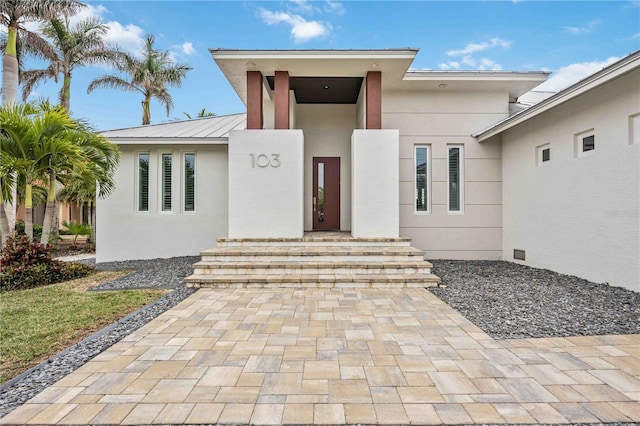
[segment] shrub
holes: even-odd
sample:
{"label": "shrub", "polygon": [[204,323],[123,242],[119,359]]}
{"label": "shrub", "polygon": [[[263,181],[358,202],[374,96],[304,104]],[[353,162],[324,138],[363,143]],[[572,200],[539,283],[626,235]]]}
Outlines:
{"label": "shrub", "polygon": [[[25,233],[25,224],[24,220],[20,219],[19,218],[16,222],[15,228],[16,234],[20,235],[24,235]],[[33,224],[33,236],[34,240],[40,240],[42,233],[43,228],[42,226],[37,224]]]}
{"label": "shrub", "polygon": [[0,271],[0,290],[15,290],[26,289],[60,282],[85,276],[93,272],[93,267],[83,264],[53,260],[50,255],[50,250],[39,243],[29,240],[26,235],[18,235],[8,239],[2,253]]}
{"label": "shrub", "polygon": [[91,229],[89,225],[72,221],[71,222],[63,221],[62,224],[72,235],[74,235],[73,245],[75,248],[78,236],[83,235],[91,235]]}

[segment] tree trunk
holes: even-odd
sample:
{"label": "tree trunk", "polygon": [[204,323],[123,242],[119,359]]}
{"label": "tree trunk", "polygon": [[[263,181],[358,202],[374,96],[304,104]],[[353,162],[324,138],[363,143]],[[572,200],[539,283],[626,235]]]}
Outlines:
{"label": "tree trunk", "polygon": [[91,233],[89,237],[89,241],[95,244],[95,222],[94,215],[93,200],[89,198],[88,202],[88,206],[89,210],[88,219],[91,231]]}
{"label": "tree trunk", "polygon": [[143,113],[142,120],[142,125],[146,125],[150,124],[150,96],[145,96],[144,102],[143,100],[142,103]]}
{"label": "tree trunk", "polygon": [[60,92],[60,103],[67,112],[68,114],[70,111],[70,99],[71,77],[71,73],[65,73],[64,75],[63,84],[62,88]]}
{"label": "tree trunk", "polygon": [[[2,105],[7,106],[15,104],[17,99],[18,81],[18,74],[19,70],[17,56],[17,23],[11,23],[7,29],[7,42],[3,58],[2,96]],[[12,200],[5,203],[4,209],[7,219],[9,229],[11,234],[15,231],[17,196],[16,184],[12,188]]]}
{"label": "tree trunk", "polygon": [[5,106],[15,104],[17,99],[18,79],[18,65],[16,45],[17,45],[17,22],[14,26],[10,25],[8,28],[7,41],[3,59],[2,99],[2,105]]}
{"label": "tree trunk", "polygon": [[26,185],[25,196],[25,233],[31,241],[33,239],[33,208],[32,201],[33,203],[32,192],[32,183],[28,182]]}
{"label": "tree trunk", "polygon": [[12,233],[9,228],[6,214],[5,209],[5,204],[0,201],[0,229],[1,233],[0,250],[4,247],[6,241]]}
{"label": "tree trunk", "polygon": [[50,243],[49,242],[54,217],[55,203],[55,176],[56,178],[55,172],[50,172],[49,177],[49,186],[44,218],[41,238],[40,243],[46,246]]}

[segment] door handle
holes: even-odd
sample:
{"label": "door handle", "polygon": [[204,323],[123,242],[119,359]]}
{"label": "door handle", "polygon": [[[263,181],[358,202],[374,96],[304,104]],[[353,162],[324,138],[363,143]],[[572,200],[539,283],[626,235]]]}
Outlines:
{"label": "door handle", "polygon": [[313,211],[315,212],[317,208],[316,209],[317,203],[317,198],[315,197],[313,197]]}

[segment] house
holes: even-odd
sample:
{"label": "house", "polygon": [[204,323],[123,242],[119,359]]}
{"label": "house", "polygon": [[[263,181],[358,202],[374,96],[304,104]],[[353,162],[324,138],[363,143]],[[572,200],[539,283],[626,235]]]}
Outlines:
{"label": "house", "polygon": [[99,201],[97,262],[116,260],[194,255],[215,244],[216,238],[300,238],[305,231],[348,230],[353,237],[408,238],[431,259],[502,259],[640,290],[639,237],[640,52],[635,53],[563,91],[525,108],[516,101],[548,78],[548,72],[410,70],[417,49],[357,50],[243,50],[211,49],[213,59],[247,107],[246,113],[108,131],[102,134],[121,147],[122,159],[115,177],[118,186],[109,198]]}

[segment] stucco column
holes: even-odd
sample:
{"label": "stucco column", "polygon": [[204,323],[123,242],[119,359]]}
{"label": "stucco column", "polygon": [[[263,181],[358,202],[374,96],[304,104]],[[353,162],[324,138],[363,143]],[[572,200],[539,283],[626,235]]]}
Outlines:
{"label": "stucco column", "polygon": [[366,129],[382,129],[381,112],[381,71],[368,71],[366,78]]}
{"label": "stucco column", "polygon": [[247,71],[247,129],[263,129],[263,88],[262,75],[260,71]]}
{"label": "stucco column", "polygon": [[275,95],[274,115],[275,115],[274,129],[289,129],[290,125],[289,119],[290,117],[290,93],[289,95],[290,86],[289,75],[287,71],[275,71],[274,85]]}

